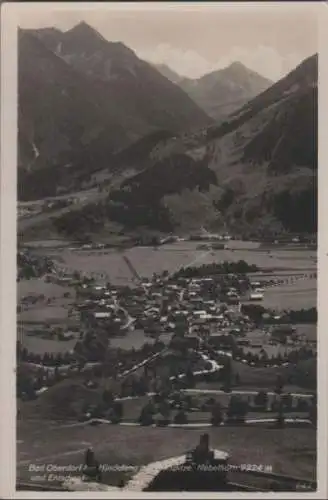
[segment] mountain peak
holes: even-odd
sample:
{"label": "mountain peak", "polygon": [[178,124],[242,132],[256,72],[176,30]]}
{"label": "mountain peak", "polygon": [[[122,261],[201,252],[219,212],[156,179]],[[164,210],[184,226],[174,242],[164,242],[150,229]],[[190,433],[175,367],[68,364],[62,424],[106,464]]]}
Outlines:
{"label": "mountain peak", "polygon": [[65,36],[75,40],[78,42],[82,42],[93,40],[105,40],[103,36],[93,27],[84,21],[82,21],[69,30],[65,32]]}
{"label": "mountain peak", "polygon": [[254,70],[249,68],[239,61],[235,61],[228,66],[222,70],[226,73],[231,73],[231,74],[243,76],[248,75],[258,76],[260,78],[264,80],[267,80],[268,83],[272,83],[269,79],[265,78],[265,77]]}
{"label": "mountain peak", "polygon": [[238,84],[246,85],[248,87],[249,85],[254,86],[255,93],[252,97],[261,92],[270,86],[273,82],[256,71],[249,68],[239,61],[235,61],[228,66],[221,70],[221,76],[225,75],[224,76],[234,80]]}
{"label": "mountain peak", "polygon": [[81,33],[96,32],[96,30],[87,23],[85,21],[81,21],[70,29],[68,32],[75,33]]}
{"label": "mountain peak", "polygon": [[108,54],[109,50],[111,57],[125,57],[134,54],[133,50],[120,41],[114,42],[106,40],[96,29],[84,21],[82,21],[64,33],[64,41],[66,44],[66,48],[69,47],[69,50],[78,53],[82,50],[82,51],[90,54],[94,52],[98,52],[99,50],[104,51]]}
{"label": "mountain peak", "polygon": [[239,69],[248,70],[248,69],[244,64],[239,61],[235,61],[231,63],[226,69]]}
{"label": "mountain peak", "polygon": [[318,76],[318,55],[319,54],[315,53],[304,60],[296,67],[294,71],[298,76],[300,78],[304,77],[309,81],[317,82]]}

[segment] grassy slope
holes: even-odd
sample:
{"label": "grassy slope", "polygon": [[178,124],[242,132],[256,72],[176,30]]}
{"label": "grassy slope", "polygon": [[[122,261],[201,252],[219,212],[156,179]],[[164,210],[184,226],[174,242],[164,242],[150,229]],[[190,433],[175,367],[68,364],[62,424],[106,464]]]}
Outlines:
{"label": "grassy slope", "polygon": [[[177,455],[181,455],[195,446],[203,430],[162,429],[150,428],[127,428],[115,426],[60,428],[55,426],[51,429],[42,422],[23,422],[18,424],[18,453],[17,460],[29,460],[36,463],[80,464],[83,459],[83,449],[92,445],[100,462],[110,464],[140,465]],[[315,430],[291,428],[280,430],[269,428],[246,428],[230,427],[232,428],[208,429],[211,441],[211,446],[231,453],[231,462],[271,465],[273,472],[293,475],[310,479],[315,477],[315,460],[316,438]],[[28,464],[18,464],[18,477],[29,479]],[[106,480],[113,484],[117,479],[117,475]]]}

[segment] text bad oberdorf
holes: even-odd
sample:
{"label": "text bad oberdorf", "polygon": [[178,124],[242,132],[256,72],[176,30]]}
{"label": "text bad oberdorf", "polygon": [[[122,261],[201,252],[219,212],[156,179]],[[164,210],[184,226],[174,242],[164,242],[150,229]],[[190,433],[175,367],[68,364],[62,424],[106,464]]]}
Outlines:
{"label": "text bad oberdorf", "polygon": [[38,465],[34,464],[30,464],[29,467],[29,472],[79,472],[83,471],[86,467],[86,466],[82,464],[76,465],[68,465],[46,464],[42,464]]}

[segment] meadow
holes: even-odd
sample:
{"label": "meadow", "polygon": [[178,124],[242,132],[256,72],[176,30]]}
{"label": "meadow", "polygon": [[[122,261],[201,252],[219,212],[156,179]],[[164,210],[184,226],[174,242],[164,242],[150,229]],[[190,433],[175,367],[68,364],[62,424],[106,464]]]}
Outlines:
{"label": "meadow", "polygon": [[[197,250],[198,242],[181,242],[169,245],[164,245],[155,249],[151,247],[135,247],[125,250],[124,253],[136,268],[140,276],[150,277],[154,272],[159,273],[165,270],[173,273],[183,266],[207,264],[215,262],[244,260],[249,264],[255,264],[261,268],[282,271],[292,270],[296,272],[302,272],[306,270],[316,271],[316,252],[312,250],[279,248],[275,250],[263,250],[246,242],[229,241],[230,249],[209,251],[203,250]],[[122,253],[113,249],[105,250],[75,250],[67,249],[57,250],[53,248],[46,251],[50,258],[57,259],[62,267],[68,270],[78,270],[86,273],[105,274],[110,280],[119,284],[131,281],[131,273],[122,258]],[[41,254],[45,249],[40,249]]]}
{"label": "meadow", "polygon": [[22,346],[26,348],[29,352],[42,355],[46,353],[50,353],[55,354],[60,353],[62,354],[66,352],[71,351],[74,349],[76,343],[76,339],[72,339],[64,341],[60,341],[56,340],[40,338],[39,336],[35,335],[31,336],[24,334],[22,342]]}
{"label": "meadow", "polygon": [[265,291],[263,300],[261,303],[262,307],[271,308],[277,310],[292,309],[296,310],[298,309],[316,307],[317,303],[317,281],[314,279],[308,279],[304,280],[300,280],[293,284],[280,285],[269,289]]}
{"label": "meadow", "polygon": [[22,344],[29,351],[37,354],[65,352],[72,350],[75,344],[76,340],[63,341],[41,338],[42,332],[46,330],[49,325],[61,327],[66,331],[72,326],[75,326],[76,321],[70,313],[75,299],[75,291],[73,288],[59,285],[54,283],[48,283],[43,279],[20,280],[17,284],[17,295],[18,303],[23,299],[27,297],[31,297],[43,296],[34,303],[23,306],[17,316],[17,326]]}

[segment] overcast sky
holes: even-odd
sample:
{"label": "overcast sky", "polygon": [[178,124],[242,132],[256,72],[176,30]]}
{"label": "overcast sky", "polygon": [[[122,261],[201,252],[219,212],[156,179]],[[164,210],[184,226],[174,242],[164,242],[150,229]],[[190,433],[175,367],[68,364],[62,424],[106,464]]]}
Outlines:
{"label": "overcast sky", "polygon": [[227,5],[217,3],[192,5],[186,2],[179,4],[138,4],[100,4],[97,8],[90,3],[81,8],[81,4],[21,4],[18,20],[20,26],[26,28],[35,28],[53,26],[66,30],[83,20],[95,28],[109,41],[121,41],[134,50],[139,57],[155,63],[164,63],[183,76],[198,77],[210,71],[224,67],[235,61],[240,61],[248,67],[273,80],[277,80],[291,70],[305,58],[317,51],[317,25],[316,21],[319,4],[315,3],[278,3],[271,5],[267,3],[254,5],[250,3],[243,4],[231,3]]}

